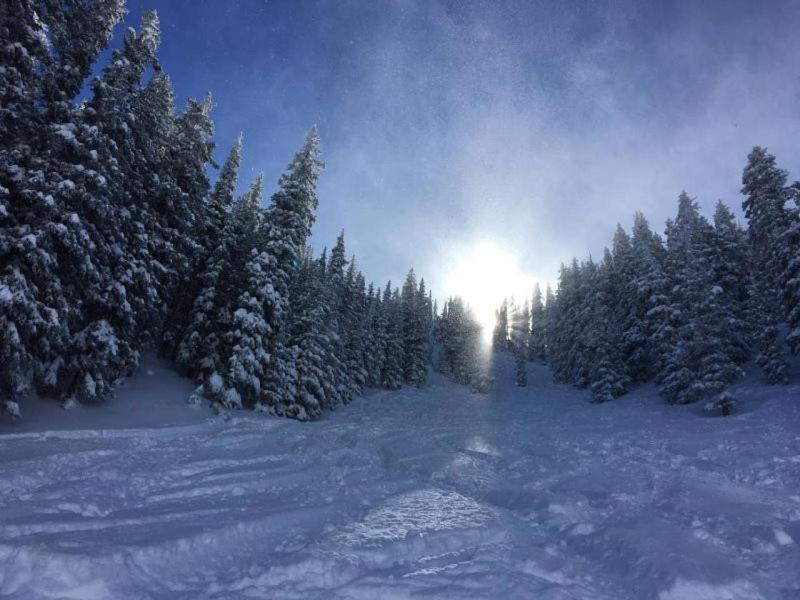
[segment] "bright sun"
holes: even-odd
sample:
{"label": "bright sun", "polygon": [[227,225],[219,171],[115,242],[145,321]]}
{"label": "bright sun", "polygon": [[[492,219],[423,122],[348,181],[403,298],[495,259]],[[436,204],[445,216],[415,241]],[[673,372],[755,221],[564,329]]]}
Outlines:
{"label": "bright sun", "polygon": [[465,245],[453,252],[445,281],[445,293],[449,296],[461,296],[472,309],[483,328],[484,338],[489,340],[494,326],[495,312],[504,298],[513,296],[521,302],[531,295],[535,281],[533,277],[527,275],[521,270],[515,257],[491,240],[482,240],[474,243]]}

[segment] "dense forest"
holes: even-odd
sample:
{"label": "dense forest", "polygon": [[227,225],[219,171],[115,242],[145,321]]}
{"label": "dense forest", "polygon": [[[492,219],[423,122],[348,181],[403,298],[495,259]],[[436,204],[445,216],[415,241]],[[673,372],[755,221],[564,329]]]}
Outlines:
{"label": "dense forest", "polygon": [[684,192],[679,195],[677,215],[667,222],[664,239],[652,230],[643,214],[635,213],[631,234],[619,225],[599,264],[590,258],[562,266],[556,292],[547,291],[545,303],[538,287],[522,305],[507,300],[498,310],[493,340],[495,348],[511,350],[517,363],[517,384],[524,387],[526,360],[545,361],[551,365],[555,380],[591,389],[593,400],[599,403],[618,397],[635,385],[653,380],[667,402],[684,404],[706,399],[707,406],[727,414],[736,400],[726,388],[742,374],[742,365],[754,357],[769,384],[787,383],[787,353],[800,354],[800,184],[787,185],[788,175],[765,148],[755,147],[748,157],[742,178],[743,210],[748,226],[741,226],[728,206],[718,201],[711,222],[699,212],[697,202]]}
{"label": "dense forest", "polygon": [[121,44],[94,78],[91,70],[124,13],[124,0],[75,1],[11,0],[0,4],[0,310],[0,397],[11,414],[20,414],[19,400],[32,392],[56,398],[66,403],[100,401],[112,395],[117,384],[133,372],[143,351],[155,350],[200,384],[193,398],[206,397],[221,410],[246,407],[304,420],[345,403],[366,386],[423,385],[430,356],[433,316],[431,294],[411,270],[401,288],[368,286],[353,257],[347,257],[343,233],[330,250],[315,257],[308,243],[318,203],[316,184],[322,168],[317,131],[313,127],[264,207],[262,177],[257,177],[242,196],[234,198],[243,144],[242,136],[233,145],[212,186],[208,171],[214,168],[210,95],[176,110],[170,80],[158,63],[159,21],[155,12],[145,12],[138,30],[127,29]]}
{"label": "dense forest", "polygon": [[[317,130],[312,128],[267,201],[260,175],[236,198],[243,137],[237,138],[221,167],[215,164],[210,95],[176,110],[172,87],[157,58],[161,30],[156,12],[146,12],[99,71],[94,66],[124,14],[124,1],[6,0],[0,6],[0,397],[9,413],[20,414],[19,401],[32,392],[71,403],[104,400],[135,369],[144,351],[156,351],[199,385],[192,399],[208,398],[219,410],[250,408],[305,421],[346,402],[366,387],[423,386],[429,363],[459,383],[484,391],[491,381],[479,326],[463,299],[450,298],[439,313],[424,282],[411,270],[401,288],[368,284],[340,235],[331,248],[316,255],[308,244],[318,205],[316,186],[322,170]],[[711,221],[699,213],[697,202],[684,192],[662,239],[637,212],[631,234],[619,226],[601,261],[576,259],[562,268],[556,290],[536,291],[523,304],[508,300],[498,311],[492,347],[513,352],[519,386],[526,385],[526,361],[549,362],[556,380],[590,388],[597,403],[618,397],[635,385],[654,380],[667,401],[682,404],[704,399],[727,414],[735,400],[727,389],[753,354],[771,384],[787,381],[786,352],[800,353],[800,189],[764,148],[753,149],[743,174],[745,228],[720,201]]]}

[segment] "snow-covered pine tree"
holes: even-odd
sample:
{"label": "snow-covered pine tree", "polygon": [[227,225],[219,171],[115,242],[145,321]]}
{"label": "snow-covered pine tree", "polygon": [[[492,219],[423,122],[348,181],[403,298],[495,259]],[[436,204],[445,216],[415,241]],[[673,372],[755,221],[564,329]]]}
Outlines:
{"label": "snow-covered pine tree", "polygon": [[353,378],[348,368],[347,344],[348,312],[347,262],[343,230],[338,236],[327,265],[325,280],[325,303],[329,307],[328,318],[332,336],[330,361],[335,361],[335,367],[332,372],[333,384],[337,388],[336,398],[343,403],[348,402],[354,390]]}
{"label": "snow-covered pine tree", "polygon": [[160,329],[163,304],[166,300],[157,253],[161,242],[154,205],[154,190],[170,189],[169,180],[157,188],[152,182],[159,173],[158,156],[172,125],[172,92],[167,78],[158,74],[143,86],[143,77],[147,69],[157,64],[155,54],[161,39],[157,14],[147,11],[142,16],[139,30],[128,29],[122,48],[114,51],[110,62],[93,82],[91,99],[80,109],[81,124],[64,137],[71,143],[75,139],[87,146],[96,166],[89,171],[84,166],[65,171],[64,179],[59,185],[69,191],[61,198],[77,207],[74,211],[91,231],[93,274],[86,274],[81,281],[82,318],[73,322],[68,358],[59,376],[61,393],[83,400],[101,399],[110,395],[117,380],[129,374],[138,362],[138,350]]}
{"label": "snow-covered pine tree", "polygon": [[114,27],[124,14],[124,0],[96,0],[84,2],[56,2],[44,0],[9,0],[0,7],[3,70],[0,77],[0,137],[9,147],[24,140],[26,148],[16,148],[24,152],[40,152],[36,136],[28,135],[52,123],[60,123],[72,119],[73,102],[89,74],[92,65],[110,40]]}
{"label": "snow-covered pine tree", "polygon": [[631,240],[630,272],[631,278],[625,292],[628,296],[628,312],[622,324],[623,330],[623,349],[628,375],[632,383],[637,384],[647,381],[655,375],[657,357],[657,341],[659,333],[665,332],[660,328],[668,326],[668,313],[658,309],[662,306],[667,283],[663,270],[663,262],[664,250],[660,237],[653,233],[644,215],[640,212],[635,212]]}
{"label": "snow-covered pine tree", "polygon": [[224,162],[209,198],[208,224],[206,234],[214,238],[219,238],[221,232],[233,203],[235,189],[237,184],[239,168],[241,163],[243,144],[243,136],[241,132],[230,150]]}
{"label": "snow-covered pine tree", "polygon": [[[312,127],[301,150],[296,153],[286,172],[279,179],[279,190],[273,194],[266,216],[272,230],[267,250],[271,256],[269,277],[277,298],[289,298],[289,287],[301,264],[302,258],[315,218],[315,211],[318,205],[316,185],[323,164],[319,159],[319,139],[316,127]],[[295,411],[295,400],[291,390],[291,382],[296,380],[291,352],[287,342],[288,313],[277,311],[272,318],[273,334],[269,344],[269,352],[272,359],[270,372],[264,388],[264,400],[276,414],[291,414]]]}
{"label": "snow-covered pine tree", "polygon": [[747,359],[748,353],[743,341],[745,326],[738,312],[741,308],[719,283],[717,277],[721,270],[718,231],[703,222],[695,247],[699,264],[696,273],[703,275],[692,281],[698,285],[692,302],[697,322],[695,338],[700,349],[700,355],[698,372],[700,377],[699,385],[703,397],[710,397],[724,412],[729,411],[735,400],[727,388],[731,381],[744,374],[739,365]]}
{"label": "snow-covered pine tree", "polygon": [[592,378],[595,344],[594,339],[590,338],[593,315],[593,297],[595,296],[598,277],[598,266],[590,256],[587,260],[583,261],[578,268],[577,303],[575,309],[575,342],[571,349],[571,360],[573,368],[571,376],[572,383],[578,387],[585,387],[591,384]]}
{"label": "snow-covered pine tree", "polygon": [[[753,248],[754,254],[758,260],[767,261],[774,256],[777,244],[777,240],[789,225],[789,215],[785,209],[785,204],[789,198],[789,191],[786,186],[787,172],[777,167],[775,157],[761,147],[754,147],[748,157],[748,161],[743,172],[741,193],[745,196],[742,207],[749,224],[748,232]],[[762,262],[759,266],[768,266]],[[773,265],[772,270],[777,270]]]}
{"label": "snow-covered pine tree", "polygon": [[436,335],[436,330],[439,320],[439,315],[438,300],[432,298],[432,291],[429,291],[429,301],[432,299],[432,306],[430,328],[431,335],[429,344],[430,348],[428,362],[433,365],[434,358]]}
{"label": "snow-covered pine tree", "polygon": [[[161,195],[155,207],[157,234],[153,236],[160,244],[155,256],[162,266],[160,279],[168,305],[183,312],[170,321],[179,325],[197,291],[196,282],[208,256],[219,241],[219,234],[223,225],[224,212],[209,193],[210,185],[207,173],[207,166],[213,163],[211,154],[214,146],[210,139],[213,132],[213,124],[209,116],[212,105],[209,93],[202,101],[188,100],[186,107],[175,119],[167,143],[168,150],[163,154],[163,166],[158,175],[158,181],[173,183],[170,191]],[[168,326],[162,341],[171,344],[170,330]],[[166,311],[162,311],[162,319],[170,316]]]}
{"label": "snow-covered pine tree", "polygon": [[505,298],[500,306],[495,312],[495,324],[492,336],[492,346],[495,351],[500,351],[507,350],[509,346],[508,339],[508,330],[509,326],[508,311],[508,302]]}
{"label": "snow-covered pine tree", "polygon": [[668,246],[667,265],[673,284],[670,294],[670,306],[675,318],[675,334],[669,347],[665,349],[658,377],[659,389],[670,403],[687,403],[721,395],[730,382],[741,373],[726,341],[726,310],[722,288],[715,284],[712,246],[715,232],[706,219],[700,215],[695,201],[683,192],[679,198],[678,216],[668,229]]}
{"label": "snow-covered pine tree", "polygon": [[545,309],[539,284],[535,283],[530,306],[530,315],[531,319],[530,332],[528,343],[528,361],[544,362],[546,359],[546,336]]}
{"label": "snow-covered pine tree", "polygon": [[[324,362],[323,369],[325,376],[322,383],[325,394],[325,400],[322,405],[324,409],[332,410],[348,401],[347,368],[343,358],[340,331],[339,294],[342,289],[331,284],[331,271],[324,254],[318,262],[318,272],[320,279],[321,292],[319,304],[321,322],[318,341],[324,350]],[[344,256],[342,245],[341,257]],[[340,279],[337,284],[341,283]]]}
{"label": "snow-covered pine tree", "polygon": [[786,267],[784,259],[780,254],[778,241],[789,228],[789,215],[785,209],[788,193],[786,186],[787,173],[776,166],[775,157],[761,147],[755,147],[748,156],[748,161],[743,172],[741,193],[745,196],[742,206],[749,224],[748,233],[751,247],[752,265],[752,279],[750,295],[752,327],[758,352],[757,361],[764,371],[767,379],[772,383],[784,383],[787,379],[787,366],[784,360],[777,329],[783,318],[780,301],[779,281]]}
{"label": "snow-covered pine tree", "polygon": [[548,356],[551,363],[555,380],[570,383],[579,387],[584,387],[590,384],[591,362],[591,342],[587,336],[589,323],[592,317],[590,299],[597,266],[591,259],[580,263],[574,258],[570,266],[562,266],[560,274],[558,293],[554,308],[552,344],[552,349],[548,348]]}
{"label": "snow-covered pine tree", "polygon": [[482,352],[482,329],[474,315],[467,309],[462,299],[458,297],[448,299],[443,308],[441,316],[437,318],[436,336],[440,349],[436,365],[437,370],[446,375],[458,384],[468,386],[475,391],[486,392],[491,382],[488,371],[489,361],[486,352]]}
{"label": "snow-covered pine tree", "polygon": [[336,376],[332,371],[335,365],[331,363],[331,358],[335,358],[332,349],[333,336],[326,315],[330,309],[324,302],[323,285],[327,263],[325,251],[318,262],[312,259],[310,249],[307,249],[300,269],[291,286],[291,314],[288,337],[290,345],[296,349],[295,371],[298,378],[294,386],[298,404],[304,411],[297,414],[301,418],[315,419],[322,411],[341,404],[335,384]]}
{"label": "snow-covered pine tree", "polygon": [[716,295],[722,318],[723,329],[720,331],[725,345],[725,353],[738,364],[746,362],[750,358],[749,335],[749,323],[745,316],[747,312],[748,292],[747,278],[742,275],[747,274],[749,269],[747,235],[738,224],[732,211],[719,200],[716,205],[713,220],[713,228],[706,248],[708,264],[711,270],[711,286],[720,288]]}
{"label": "snow-covered pine tree", "polygon": [[361,392],[366,382],[365,358],[364,353],[366,341],[366,332],[365,328],[366,310],[365,281],[363,275],[357,271],[354,255],[349,262],[344,282],[344,297],[341,335],[344,347],[345,365],[349,387],[347,396],[348,400]]}
{"label": "snow-covered pine tree", "polygon": [[[432,303],[432,296],[426,287],[424,278],[420,278],[417,295],[418,326],[420,331],[422,352],[422,360],[425,365],[429,364],[432,357],[433,308]],[[427,376],[427,366],[426,368],[426,378]]]}
{"label": "snow-covered pine tree", "polygon": [[241,160],[243,138],[241,134],[229,152],[208,200],[208,209],[203,229],[204,242],[198,245],[197,256],[193,257],[192,264],[183,283],[173,296],[172,304],[173,308],[163,333],[160,354],[176,360],[180,342],[190,324],[194,302],[201,292],[205,273],[208,268],[207,262],[211,259],[216,248],[223,242],[222,237],[234,200],[233,196],[238,179],[238,171]]}
{"label": "snow-covered pine tree", "polygon": [[43,122],[38,111],[44,85],[42,80],[52,60],[47,37],[47,27],[37,9],[38,2],[34,0],[9,0],[0,4],[0,55],[3,68],[0,72],[0,146],[11,155],[3,157],[14,162],[3,162],[4,186],[11,182],[6,179],[23,173],[33,148],[22,143],[23,139],[34,142]]}
{"label": "snow-covered pine tree", "polygon": [[425,327],[427,335],[426,345],[428,350],[425,363],[432,364],[433,360],[434,346],[434,334],[435,324],[438,312],[438,306],[436,300],[434,299],[432,290],[428,290],[426,304]]}
{"label": "snow-covered pine tree", "polygon": [[572,344],[574,333],[570,321],[575,303],[575,281],[577,274],[577,264],[574,260],[572,266],[561,265],[559,275],[557,290],[552,302],[548,302],[546,307],[549,319],[547,356],[555,381],[567,383],[570,379],[569,375],[570,369],[568,362],[569,349]]}
{"label": "snow-covered pine tree", "polygon": [[112,36],[114,26],[120,21],[124,13],[124,0],[94,0],[87,2],[57,2],[49,0],[36,2],[39,15],[46,25],[51,55],[46,75],[43,82],[42,96],[48,106],[48,119],[55,120],[71,111],[71,103],[78,94],[99,54],[107,45]]}
{"label": "snow-covered pine tree", "polygon": [[757,350],[755,361],[761,368],[767,381],[771,384],[784,384],[788,382],[788,368],[781,342],[779,328],[780,323],[781,307],[778,297],[779,291],[775,281],[771,277],[770,273],[761,271],[757,266],[753,265],[750,274],[750,281],[748,303],[748,313],[752,335],[752,339]]}
{"label": "snow-covered pine tree", "polygon": [[385,350],[385,356],[381,378],[383,386],[388,389],[399,389],[402,385],[404,376],[403,367],[404,356],[403,331],[403,315],[399,292],[396,288],[392,291],[391,282],[388,282],[384,291],[382,303],[387,325],[387,336]]}
{"label": "snow-covered pine tree", "polygon": [[794,354],[800,354],[800,183],[795,183],[791,189],[791,196],[795,206],[788,210],[790,223],[788,227],[781,235],[778,240],[778,250],[781,261],[784,267],[781,279],[783,291],[783,298],[790,330],[786,340]]}
{"label": "snow-covered pine tree", "polygon": [[208,390],[215,394],[220,391],[221,375],[227,371],[229,355],[225,347],[225,334],[233,327],[234,304],[238,301],[238,294],[246,288],[245,264],[250,260],[257,229],[262,219],[260,205],[262,190],[262,177],[258,176],[248,191],[235,202],[221,234],[220,241],[210,256],[202,277],[201,290],[194,302],[188,326],[183,333],[178,345],[177,360],[184,373],[197,380],[207,382],[212,379],[217,383]]}
{"label": "snow-covered pine tree", "polygon": [[[673,357],[674,350],[678,342],[678,333],[683,315],[674,301],[675,281],[674,268],[675,261],[667,260],[671,256],[666,248],[662,260],[656,259],[644,268],[648,269],[637,277],[637,288],[648,297],[648,309],[645,315],[645,328],[648,334],[647,346],[653,361],[653,375],[658,385]],[[668,220],[666,227],[668,233],[673,227],[672,220]]]}
{"label": "snow-covered pine tree", "polygon": [[50,62],[46,24],[41,20],[33,0],[11,0],[0,4],[0,154],[0,365],[0,396],[11,414],[19,414],[18,400],[44,377],[49,365],[60,357],[67,335],[66,317],[73,311],[56,276],[54,250],[46,233],[47,223],[54,222],[58,209],[55,199],[42,191],[47,166],[37,157],[47,127],[39,110],[43,85],[42,76]]}
{"label": "snow-covered pine tree", "polygon": [[380,387],[382,383],[381,377],[386,356],[387,332],[387,323],[380,290],[375,290],[371,283],[367,293],[367,302],[368,306],[366,318],[369,334],[367,338],[365,351],[366,357],[367,385],[371,387]]}
{"label": "snow-covered pine tree", "polygon": [[[227,408],[240,408],[244,405],[252,407],[263,402],[262,390],[272,365],[270,347],[276,315],[285,314],[288,308],[288,298],[275,293],[271,278],[273,257],[266,251],[271,235],[270,223],[264,218],[261,208],[261,176],[246,197],[245,211],[252,215],[251,229],[242,241],[248,252],[236,290],[237,295],[230,309],[230,327],[223,334],[224,359],[228,362],[222,378],[226,387],[221,399]],[[294,408],[289,415],[301,419],[304,415],[302,409]]]}
{"label": "snow-covered pine tree", "polygon": [[553,345],[554,328],[556,309],[556,297],[549,283],[546,286],[545,296],[544,323],[545,361],[550,362],[550,356]]}
{"label": "snow-covered pine tree", "polygon": [[[617,294],[620,294],[620,287],[625,287],[625,277],[620,277],[619,250],[614,257],[606,248],[603,262],[594,274],[594,282],[591,286],[592,292],[588,299],[591,317],[588,321],[586,333],[588,340],[587,345],[591,351],[590,381],[593,402],[606,402],[623,394],[629,381],[623,354],[623,338],[619,319],[619,313],[615,311]],[[615,246],[620,242],[615,239]]]}
{"label": "snow-covered pine tree", "polygon": [[[3,4],[4,67],[0,88],[4,132],[0,160],[0,202],[3,206],[3,230],[0,253],[7,268],[1,276],[13,304],[11,319],[3,318],[1,348],[9,348],[8,364],[16,365],[7,374],[9,395],[22,393],[32,385],[59,397],[72,396],[88,400],[109,396],[117,379],[130,371],[137,360],[135,341],[128,333],[134,328],[123,288],[112,277],[112,268],[128,250],[115,225],[116,211],[108,169],[118,157],[107,151],[106,132],[91,126],[91,110],[70,103],[123,11],[120,2],[75,3],[71,4],[15,2]],[[151,20],[145,17],[141,33],[128,34],[140,39]],[[80,32],[80,40],[67,39]],[[45,25],[51,28],[48,42]]]}
{"label": "snow-covered pine tree", "polygon": [[669,403],[692,403],[700,398],[698,383],[699,377],[696,371],[698,357],[694,343],[695,326],[691,304],[697,285],[691,285],[688,278],[694,278],[692,284],[698,281],[702,274],[693,272],[699,268],[703,268],[693,244],[697,237],[701,218],[694,200],[683,191],[678,198],[678,212],[675,220],[667,222],[667,257],[665,266],[670,282],[666,300],[670,322],[672,336],[667,339],[661,338],[659,369],[656,380],[661,393]]}
{"label": "snow-covered pine tree", "polygon": [[[438,349],[434,362],[434,368],[439,372],[445,374],[454,374],[457,369],[457,354],[464,349],[464,341],[456,335],[456,323],[461,321],[462,317],[455,312],[464,310],[463,303],[460,298],[449,298],[443,305],[441,313],[437,318],[434,327],[435,339]],[[455,301],[461,305],[453,311],[450,310]]]}
{"label": "snow-covered pine tree", "polygon": [[530,338],[530,309],[527,299],[521,307],[512,299],[509,305],[510,337],[509,343],[511,351],[515,364],[515,382],[518,387],[525,387],[527,384],[527,368],[528,342]]}
{"label": "snow-covered pine tree", "polygon": [[[631,237],[620,224],[617,224],[611,247],[604,258],[602,268],[601,279],[605,287],[605,297],[604,301],[608,311],[607,318],[619,332],[620,342],[626,339],[625,333],[629,325],[635,327],[638,308],[635,295],[631,293],[632,284],[635,278],[634,269],[635,264]],[[632,360],[637,355],[640,349],[636,342],[635,335],[630,335],[630,344],[623,343],[620,347],[623,357],[622,365],[626,373],[624,378],[628,381],[634,378],[629,372],[636,362]]]}
{"label": "snow-covered pine tree", "polygon": [[426,379],[426,359],[428,355],[427,340],[427,334],[425,330],[425,314],[427,302],[423,286],[421,295],[413,268],[408,273],[402,289],[401,298],[401,304],[403,335],[403,365],[404,381],[409,384],[421,387]]}

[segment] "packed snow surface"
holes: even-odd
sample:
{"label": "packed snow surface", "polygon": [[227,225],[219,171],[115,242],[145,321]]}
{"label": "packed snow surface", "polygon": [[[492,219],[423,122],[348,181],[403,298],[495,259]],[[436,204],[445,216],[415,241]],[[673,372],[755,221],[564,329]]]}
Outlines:
{"label": "packed snow surface", "polygon": [[513,388],[513,365],[501,358],[493,392],[475,395],[434,375],[427,388],[372,392],[316,423],[300,423],[240,411],[227,421],[204,408],[184,405],[192,388],[156,363],[146,364],[111,405],[62,411],[57,405],[27,406],[27,420],[0,426],[0,597],[23,600],[50,599],[435,598],[639,599],[783,600],[800,597],[800,386],[761,387],[753,374],[735,389],[739,412],[728,418],[705,417],[699,407],[666,407],[649,387],[605,405],[589,405],[587,392],[552,384],[546,367],[531,366],[529,388]]}

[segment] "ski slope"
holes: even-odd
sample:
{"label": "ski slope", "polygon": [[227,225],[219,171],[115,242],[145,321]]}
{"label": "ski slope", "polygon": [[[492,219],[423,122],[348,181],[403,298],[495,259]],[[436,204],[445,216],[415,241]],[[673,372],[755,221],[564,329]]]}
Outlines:
{"label": "ski slope", "polygon": [[697,407],[666,407],[649,387],[606,405],[589,405],[586,392],[552,384],[546,367],[531,366],[529,388],[514,389],[511,363],[501,356],[495,389],[487,396],[475,395],[434,375],[425,390],[373,391],[317,423],[300,423],[241,412],[228,421],[182,403],[192,388],[156,363],[146,364],[109,407],[78,408],[73,415],[48,404],[20,424],[0,424],[0,597],[15,600],[59,599],[418,598],[656,599],[781,600],[800,597],[800,384],[765,389],[753,374],[735,390],[742,410],[729,418],[709,418]]}

